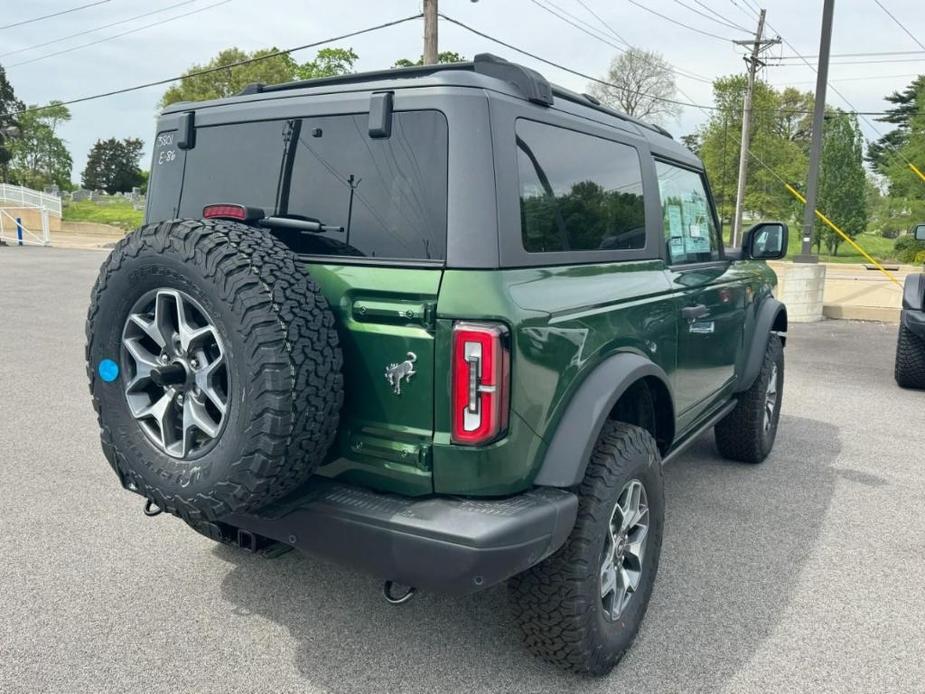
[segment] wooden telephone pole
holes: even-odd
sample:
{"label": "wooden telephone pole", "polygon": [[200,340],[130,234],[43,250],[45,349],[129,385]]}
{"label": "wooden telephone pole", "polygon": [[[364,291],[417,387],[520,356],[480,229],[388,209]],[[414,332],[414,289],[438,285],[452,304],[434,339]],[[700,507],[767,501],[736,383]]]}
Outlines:
{"label": "wooden telephone pole", "polygon": [[753,41],[735,41],[739,45],[751,46],[751,53],[745,60],[748,66],[747,85],[744,101],[737,188],[735,214],[733,225],[732,247],[738,247],[742,237],[742,219],[744,207],[744,200],[748,166],[748,150],[750,143],[750,126],[754,86],[757,69],[764,64],[759,57],[765,49],[780,42],[779,38],[763,40],[766,10],[761,8],[757,30]]}
{"label": "wooden telephone pole", "polygon": [[426,65],[438,63],[438,0],[423,0],[424,34],[424,39],[423,62]]}

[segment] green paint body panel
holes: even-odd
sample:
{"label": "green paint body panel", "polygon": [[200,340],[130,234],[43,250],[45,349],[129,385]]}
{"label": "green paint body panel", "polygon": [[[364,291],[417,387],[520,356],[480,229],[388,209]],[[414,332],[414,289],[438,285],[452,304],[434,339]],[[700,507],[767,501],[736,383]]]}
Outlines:
{"label": "green paint body panel", "polygon": [[[319,474],[380,490],[410,495],[439,494],[490,496],[513,494],[529,488],[541,464],[549,441],[579,385],[608,357],[627,350],[649,358],[669,376],[676,405],[676,439],[696,426],[718,401],[729,398],[742,370],[760,302],[777,280],[765,263],[742,261],[673,268],[660,259],[554,267],[489,270],[453,270],[310,264],[307,268],[334,309],[343,344],[346,397],[338,443]],[[511,332],[511,413],[507,435],[490,445],[470,448],[450,442],[450,364],[452,323],[459,319],[504,322]],[[416,354],[415,375],[396,393],[384,375],[387,365],[404,360],[409,352]],[[709,307],[709,316],[691,322],[681,319],[681,308],[699,304]]]}

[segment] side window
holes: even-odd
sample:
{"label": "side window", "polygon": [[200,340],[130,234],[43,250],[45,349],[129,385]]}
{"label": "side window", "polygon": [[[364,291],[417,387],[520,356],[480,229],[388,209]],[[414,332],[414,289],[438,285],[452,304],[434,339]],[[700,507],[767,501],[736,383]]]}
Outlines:
{"label": "side window", "polygon": [[664,236],[667,246],[669,262],[673,264],[707,262],[719,259],[719,246],[718,233],[702,176],[696,172],[662,162],[655,161],[662,207]]}
{"label": "side window", "polygon": [[198,129],[196,147],[188,152],[179,216],[199,218],[204,205],[220,202],[237,203],[264,209],[265,213],[320,220],[326,225],[343,227],[343,231],[291,235],[289,241],[299,252],[322,255],[361,256],[394,259],[444,259],[446,246],[448,138],[447,121],[441,112],[431,110],[394,113],[390,138],[369,138],[367,114],[327,116],[212,126]]}
{"label": "side window", "polygon": [[523,247],[530,253],[599,250],[643,249],[646,243],[644,205],[639,155],[635,148],[608,140],[532,121],[517,120],[516,131]]}

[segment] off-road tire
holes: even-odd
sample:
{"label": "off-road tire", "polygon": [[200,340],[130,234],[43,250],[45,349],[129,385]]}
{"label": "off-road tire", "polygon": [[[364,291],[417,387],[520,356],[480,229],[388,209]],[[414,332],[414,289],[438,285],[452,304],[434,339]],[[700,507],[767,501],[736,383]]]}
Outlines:
{"label": "off-road tire", "polygon": [[[121,240],[104,263],[94,287],[86,325],[86,355],[91,394],[99,422],[103,452],[124,485],[190,523],[213,520],[230,513],[254,511],[301,485],[324,459],[336,433],[343,396],[340,349],[332,315],[323,296],[290,251],[269,232],[226,220],[173,220],[145,226]],[[121,377],[107,383],[97,371],[102,359],[119,360],[123,327],[133,303],[147,291],[163,286],[185,292],[207,310],[229,351],[229,391],[226,419],[216,444],[195,461],[195,475],[191,462],[169,456],[151,442],[128,410]]]}
{"label": "off-road tire", "polygon": [[[564,546],[546,560],[509,581],[509,596],[513,613],[528,649],[544,660],[564,669],[595,675],[608,674],[632,643],[646,612],[658,567],[664,521],[664,490],[661,459],[655,440],[645,429],[628,424],[610,421],[606,425],[594,449],[583,480],[577,490],[579,505],[576,523]],[[601,563],[612,511],[625,484],[634,479],[641,481],[647,492],[650,522],[639,587],[618,621],[611,621],[601,604]]]}
{"label": "off-road tire", "polygon": [[903,325],[900,325],[898,334],[894,372],[895,380],[901,388],[925,389],[925,340],[915,334]]}
{"label": "off-road tire", "polygon": [[[770,334],[759,375],[749,389],[739,395],[736,408],[713,428],[717,449],[723,457],[740,462],[755,464],[763,462],[772,450],[778,429],[784,382],[784,357],[782,341],[778,335]],[[777,375],[777,398],[769,429],[764,427],[768,384],[775,366]]]}

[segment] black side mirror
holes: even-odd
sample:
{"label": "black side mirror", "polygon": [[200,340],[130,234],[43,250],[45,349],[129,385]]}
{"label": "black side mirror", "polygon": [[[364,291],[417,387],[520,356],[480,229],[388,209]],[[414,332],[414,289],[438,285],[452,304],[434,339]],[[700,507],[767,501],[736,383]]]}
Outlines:
{"label": "black side mirror", "polygon": [[782,222],[761,222],[750,228],[746,233],[743,240],[742,253],[743,258],[761,260],[778,260],[786,257],[789,238],[789,230],[788,225]]}
{"label": "black side mirror", "polygon": [[914,228],[913,232],[915,240],[920,241],[925,241],[925,224],[919,224]]}

